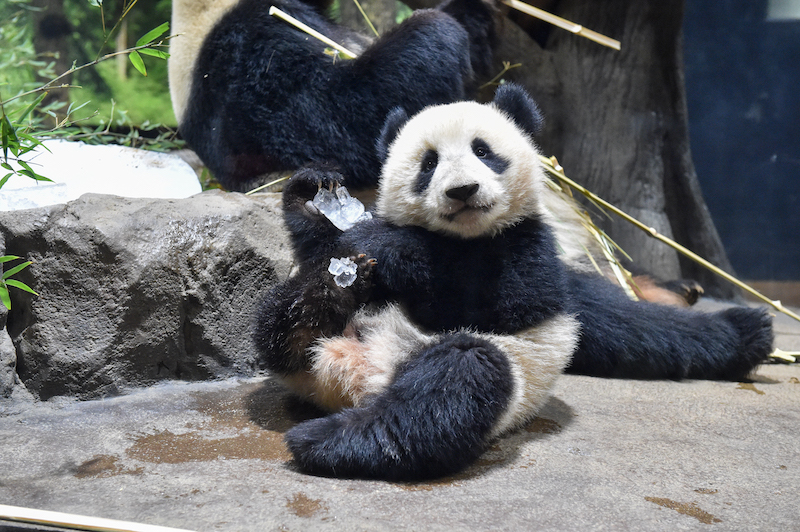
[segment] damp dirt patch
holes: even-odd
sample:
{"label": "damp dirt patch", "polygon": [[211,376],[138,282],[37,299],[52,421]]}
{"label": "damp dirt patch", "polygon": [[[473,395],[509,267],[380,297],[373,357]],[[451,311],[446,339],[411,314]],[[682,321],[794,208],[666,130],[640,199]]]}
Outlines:
{"label": "damp dirt patch", "polygon": [[751,391],[759,395],[765,395],[765,392],[755,387],[755,385],[751,383],[739,383],[737,389]]}
{"label": "damp dirt patch", "polygon": [[287,461],[292,458],[283,441],[282,434],[258,428],[223,438],[214,438],[204,431],[194,431],[178,434],[167,431],[139,436],[131,447],[125,451],[130,458],[152,463],[167,463],[172,464],[199,461],[212,461],[220,459],[254,459],[276,461]]}
{"label": "damp dirt patch", "polygon": [[97,455],[77,466],[74,476],[79,479],[88,478],[105,478],[125,474],[138,475],[144,472],[143,468],[139,467],[134,469],[126,468],[120,463],[118,457],[110,455]]}
{"label": "damp dirt patch", "polygon": [[555,434],[561,432],[562,428],[560,424],[553,420],[542,417],[536,417],[529,424],[525,426],[525,430],[529,433],[542,434]]}
{"label": "damp dirt patch", "polygon": [[702,523],[709,524],[723,522],[711,514],[701,509],[694,503],[686,503],[678,502],[665,498],[649,497],[645,497],[646,500],[662,507],[674,510],[681,514],[693,517]]}
{"label": "damp dirt patch", "polygon": [[[251,459],[288,462],[292,458],[283,441],[283,432],[294,424],[285,413],[282,392],[279,387],[257,383],[244,383],[232,389],[194,394],[194,410],[208,417],[204,421],[191,423],[184,427],[151,433],[133,435],[133,444],[125,451],[128,457],[150,463],[167,463],[171,464],[226,459]],[[252,413],[255,408],[264,419],[270,420],[268,429],[253,419]]]}
{"label": "damp dirt patch", "polygon": [[328,508],[321,499],[312,499],[303,493],[299,492],[294,494],[291,498],[287,500],[286,508],[295,515],[302,518],[310,518],[321,512],[327,512]]}

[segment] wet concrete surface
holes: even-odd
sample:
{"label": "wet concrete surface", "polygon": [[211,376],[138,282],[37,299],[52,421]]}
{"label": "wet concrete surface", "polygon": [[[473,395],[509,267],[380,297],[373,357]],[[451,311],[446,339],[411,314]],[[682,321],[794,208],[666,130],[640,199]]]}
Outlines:
{"label": "wet concrete surface", "polygon": [[[296,472],[282,440],[282,434],[299,420],[315,414],[288,398],[280,386],[269,378],[198,383],[170,383],[103,400],[0,403],[0,504],[19,506],[204,531],[333,530],[800,530],[800,364],[761,366],[751,383],[610,380],[568,375],[561,378],[539,416],[524,429],[499,440],[472,468],[455,477],[424,483],[394,483],[316,478]],[[800,351],[800,323],[777,319],[778,347]]]}

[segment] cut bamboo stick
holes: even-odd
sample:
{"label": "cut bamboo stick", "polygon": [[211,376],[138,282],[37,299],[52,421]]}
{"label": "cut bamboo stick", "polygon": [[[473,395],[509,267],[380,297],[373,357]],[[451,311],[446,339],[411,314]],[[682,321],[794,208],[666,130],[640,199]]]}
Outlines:
{"label": "cut bamboo stick", "polygon": [[343,54],[346,58],[353,59],[357,57],[356,53],[352,52],[343,46],[330,39],[292,16],[273,6],[271,6],[268,13],[272,16],[279,18],[303,31],[338,51]]}
{"label": "cut bamboo stick", "polygon": [[53,527],[57,527],[96,532],[191,532],[187,530],[101,518],[11,506],[0,505],[0,529],[2,529],[2,520],[8,521]]}
{"label": "cut bamboo stick", "polygon": [[591,40],[600,44],[619,51],[621,48],[621,42],[608,37],[580,25],[518,0],[502,0],[503,3],[514,9],[549,23],[570,32]]}

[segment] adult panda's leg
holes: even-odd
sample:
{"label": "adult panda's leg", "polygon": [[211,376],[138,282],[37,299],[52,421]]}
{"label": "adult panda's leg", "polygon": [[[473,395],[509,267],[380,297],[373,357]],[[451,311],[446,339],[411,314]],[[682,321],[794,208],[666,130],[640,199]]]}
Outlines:
{"label": "adult panda's leg", "polygon": [[581,342],[567,372],[610,377],[641,378],[694,378],[736,380],[744,378],[759,364],[765,361],[772,349],[773,336],[771,319],[764,309],[734,308],[714,313],[703,313],[686,309],[631,300],[616,286],[598,276],[572,272],[570,276],[570,289],[574,311],[581,322]]}
{"label": "adult panda's leg", "polygon": [[454,17],[467,31],[470,41],[470,55],[472,68],[479,78],[488,78],[492,67],[493,51],[497,41],[496,28],[496,21],[499,15],[496,2],[481,0],[447,0],[436,8]]}
{"label": "adult panda's leg", "polygon": [[286,433],[286,441],[299,467],[305,472],[329,476],[375,478],[399,480],[430,478],[455,473],[473,462],[484,450],[498,421],[509,406],[513,393],[513,379],[511,365],[506,355],[489,341],[466,333],[444,335],[439,342],[414,355],[399,368],[395,377],[384,392],[375,397],[368,406],[347,409],[331,415],[302,423]]}

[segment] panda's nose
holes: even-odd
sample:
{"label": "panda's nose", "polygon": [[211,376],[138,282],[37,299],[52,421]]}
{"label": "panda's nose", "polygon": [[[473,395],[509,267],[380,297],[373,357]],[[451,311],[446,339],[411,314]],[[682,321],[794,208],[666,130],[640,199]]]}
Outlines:
{"label": "panda's nose", "polygon": [[472,196],[477,192],[479,188],[479,184],[474,183],[472,184],[466,185],[449,189],[445,193],[447,197],[461,201],[465,201]]}

